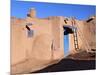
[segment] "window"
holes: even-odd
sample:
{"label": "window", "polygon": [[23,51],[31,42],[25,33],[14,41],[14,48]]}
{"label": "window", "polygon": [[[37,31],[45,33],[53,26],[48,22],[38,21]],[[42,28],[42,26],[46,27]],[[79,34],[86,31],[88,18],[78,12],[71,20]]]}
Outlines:
{"label": "window", "polygon": [[33,37],[33,30],[27,30],[28,36],[29,37]]}
{"label": "window", "polygon": [[27,36],[29,37],[33,37],[33,30],[29,27],[33,24],[31,23],[27,23],[26,27],[27,31]]}

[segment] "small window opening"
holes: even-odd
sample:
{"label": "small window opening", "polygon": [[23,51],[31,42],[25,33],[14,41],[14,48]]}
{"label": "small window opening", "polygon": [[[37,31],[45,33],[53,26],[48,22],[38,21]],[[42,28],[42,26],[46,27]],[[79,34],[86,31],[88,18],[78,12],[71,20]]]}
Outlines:
{"label": "small window opening", "polygon": [[33,37],[33,31],[34,30],[30,29],[30,27],[26,25],[27,33],[28,38],[29,37]]}
{"label": "small window opening", "polygon": [[33,30],[29,30],[27,31],[28,33],[28,37],[33,37]]}

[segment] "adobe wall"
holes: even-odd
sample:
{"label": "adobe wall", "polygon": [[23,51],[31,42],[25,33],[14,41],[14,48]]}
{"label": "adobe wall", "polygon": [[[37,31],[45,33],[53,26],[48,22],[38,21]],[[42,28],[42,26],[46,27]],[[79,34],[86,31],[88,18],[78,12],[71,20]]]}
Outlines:
{"label": "adobe wall", "polygon": [[[11,33],[11,57],[12,69],[14,73],[19,73],[24,72],[31,71],[31,69],[32,69],[36,70],[41,68],[42,67],[47,66],[45,65],[51,62],[51,55],[52,57],[51,50],[52,39],[51,30],[51,23],[47,20],[40,19],[34,18],[28,18],[30,17],[27,18],[23,20],[17,19],[11,20],[14,22],[11,22],[11,30],[12,28]],[[34,23],[32,24],[34,25],[30,26],[31,30],[35,31],[34,32],[32,37],[28,37],[27,31],[26,27],[25,27],[27,23]],[[28,64],[34,64],[34,66],[30,65]],[[24,68],[26,64],[26,69],[24,69]],[[37,65],[39,66],[36,66]]]}
{"label": "adobe wall", "polygon": [[[61,60],[64,56],[63,41],[62,43],[63,39],[61,38],[63,33],[61,29],[62,28],[60,22],[60,18],[58,17],[52,17],[52,21],[51,19],[44,19],[32,18],[28,17],[25,19],[11,18],[11,63],[12,69],[11,67],[12,73],[25,73],[38,70],[43,68],[49,65],[56,63]],[[32,30],[33,30],[33,35],[32,37],[28,37],[28,31],[26,27],[26,26],[28,23],[32,23],[32,25],[28,27]],[[27,68],[24,68],[25,67]]]}
{"label": "adobe wall", "polygon": [[[91,51],[91,49],[95,49],[96,51],[96,22],[95,24],[96,21],[94,17],[93,20],[93,21],[87,23],[86,20],[81,21],[83,20],[76,20],[75,18],[75,25],[77,28],[77,30],[78,42],[79,48],[79,52],[82,51]],[[73,34],[69,34],[69,44],[70,46],[69,47],[70,53],[75,54],[73,53],[77,53],[78,51],[75,51],[74,42]]]}
{"label": "adobe wall", "polygon": [[[27,15],[28,17],[24,19],[20,19],[16,18],[15,17],[11,18],[11,67],[12,65],[11,69],[13,73],[25,73],[32,72],[38,70],[39,70],[48,66],[49,65],[59,62],[64,56],[64,31],[63,26],[72,26],[72,19],[70,18],[69,17],[65,24],[64,20],[67,18],[60,16],[55,16],[42,19],[36,17],[36,12],[32,9],[28,15]],[[90,48],[95,49],[96,45],[95,44],[96,40],[95,39],[95,24],[94,24],[91,22],[87,23],[85,20],[83,21],[78,20],[74,19],[75,21],[75,26],[77,27],[78,41],[79,48],[81,51],[85,51],[87,48],[87,43],[85,42],[88,42]],[[74,45],[74,41],[73,34],[68,34],[69,36],[69,54],[74,54],[78,52],[77,50],[76,52]],[[28,36],[28,30],[26,26],[26,25],[33,31],[33,35],[31,36],[32,37]],[[31,25],[27,25],[31,23]],[[85,39],[85,40],[83,39],[84,37]],[[95,19],[94,20],[95,22]]]}

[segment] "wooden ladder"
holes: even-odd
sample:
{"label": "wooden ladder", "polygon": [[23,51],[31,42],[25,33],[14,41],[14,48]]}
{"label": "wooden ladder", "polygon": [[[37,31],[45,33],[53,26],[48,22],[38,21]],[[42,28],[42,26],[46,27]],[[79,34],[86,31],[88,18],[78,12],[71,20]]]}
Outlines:
{"label": "wooden ladder", "polygon": [[[87,52],[89,52],[91,48],[90,47],[88,43],[88,42],[83,35],[83,34],[79,28],[80,27],[76,24],[75,25],[75,21],[73,17],[72,20],[72,26],[77,27],[78,29],[78,31],[75,31],[80,37],[83,43],[83,40],[85,42],[84,47],[85,47]],[[75,50],[79,50],[79,46],[78,45],[78,49]]]}
{"label": "wooden ladder", "polygon": [[77,33],[77,29],[75,28],[73,28],[74,34],[73,32],[74,42],[75,50],[78,51],[79,50],[78,41]]}
{"label": "wooden ladder", "polygon": [[73,30],[74,34],[73,32],[74,42],[75,50],[78,51],[79,51],[78,39],[77,32],[77,28],[75,26],[75,22],[73,18],[72,20],[72,24]]}

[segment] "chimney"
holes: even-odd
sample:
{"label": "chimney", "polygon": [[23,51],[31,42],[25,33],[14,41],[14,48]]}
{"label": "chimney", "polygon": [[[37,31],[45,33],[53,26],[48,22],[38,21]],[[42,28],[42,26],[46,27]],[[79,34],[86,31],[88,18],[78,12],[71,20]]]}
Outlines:
{"label": "chimney", "polygon": [[26,15],[31,18],[37,17],[36,16],[36,12],[34,8],[32,8],[28,11],[30,12]]}

